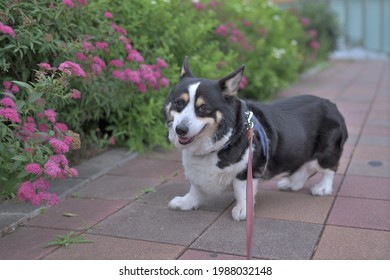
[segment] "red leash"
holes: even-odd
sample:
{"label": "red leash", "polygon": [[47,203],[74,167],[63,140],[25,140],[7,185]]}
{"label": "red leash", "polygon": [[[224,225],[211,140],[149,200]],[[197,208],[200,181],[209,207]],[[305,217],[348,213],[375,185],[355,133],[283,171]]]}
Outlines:
{"label": "red leash", "polygon": [[249,260],[251,257],[252,242],[253,228],[254,206],[253,189],[252,166],[252,148],[253,130],[253,126],[249,126],[247,131],[248,133],[249,153],[248,157],[247,174],[246,200],[246,229],[247,235],[246,239],[247,259]]}

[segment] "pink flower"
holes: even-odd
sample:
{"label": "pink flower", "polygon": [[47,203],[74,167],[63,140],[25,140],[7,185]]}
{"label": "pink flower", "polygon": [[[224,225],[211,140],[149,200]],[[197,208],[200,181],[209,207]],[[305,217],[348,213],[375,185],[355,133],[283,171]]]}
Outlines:
{"label": "pink flower", "polygon": [[9,97],[4,97],[4,98],[0,100],[0,103],[4,105],[6,107],[13,108],[11,109],[16,109],[16,105],[14,101]]}
{"label": "pink flower", "polygon": [[165,87],[169,87],[169,80],[166,78],[161,78],[159,81],[159,85]]}
{"label": "pink flower", "polygon": [[111,136],[108,140],[109,144],[111,145],[115,145],[116,143],[114,136]]}
{"label": "pink flower", "polygon": [[120,27],[113,23],[112,22],[111,26],[114,30],[115,31],[121,34],[126,35],[127,35],[127,34],[126,30]]}
{"label": "pink flower", "polygon": [[101,69],[100,65],[93,63],[91,65],[91,70],[95,75],[100,76],[102,72],[102,67]]}
{"label": "pink flower", "polygon": [[64,5],[65,4],[68,8],[73,8],[74,6],[74,2],[73,4],[72,0],[64,0],[62,1]]}
{"label": "pink flower", "polygon": [[300,23],[304,26],[306,26],[310,24],[310,20],[308,18],[301,16],[299,20],[300,20]]}
{"label": "pink flower", "polygon": [[116,78],[123,80],[125,80],[125,77],[123,72],[118,70],[114,70],[112,73],[112,75]]}
{"label": "pink flower", "polygon": [[250,22],[246,20],[244,20],[241,22],[244,27],[246,27],[250,26]]}
{"label": "pink flower", "polygon": [[127,60],[139,62],[143,62],[144,60],[144,59],[141,54],[137,51],[132,49],[128,54],[128,56],[126,58]]}
{"label": "pink flower", "polygon": [[164,62],[166,61],[160,58],[157,58],[157,66],[163,68],[167,68],[168,66],[166,62]]}
{"label": "pink flower", "polygon": [[62,63],[61,63],[59,67],[57,68],[61,71],[65,73],[73,74],[77,76],[86,77],[86,75],[84,71],[80,66],[80,65],[70,61],[66,61]]}
{"label": "pink flower", "polygon": [[113,16],[109,11],[105,11],[104,13],[104,17],[106,17],[108,19],[112,19],[113,17]]}
{"label": "pink flower", "polygon": [[70,136],[65,136],[63,137],[63,141],[66,145],[70,146],[68,145],[72,145],[71,144],[73,140],[74,139]]}
{"label": "pink flower", "polygon": [[43,202],[48,203],[51,205],[58,203],[58,198],[55,194],[51,194],[46,192],[50,186],[50,182],[44,179],[42,175],[39,178],[32,182],[28,181],[24,182],[21,184],[17,193],[17,197],[22,201],[29,201],[35,206],[37,206]]}
{"label": "pink flower", "polygon": [[74,99],[79,99],[81,98],[81,94],[80,91],[77,90],[77,89],[73,89],[69,92],[71,92],[71,98]]}
{"label": "pink flower", "polygon": [[49,159],[44,166],[44,171],[49,177],[54,178],[59,178],[63,177],[63,171],[59,166],[58,164],[53,161],[54,160]]}
{"label": "pink flower", "polygon": [[112,60],[110,61],[110,65],[117,67],[123,67],[124,65],[122,61],[118,59],[114,60]]}
{"label": "pink flower", "polygon": [[310,47],[313,49],[319,49],[320,47],[320,45],[318,41],[314,40],[313,39],[310,43]]}
{"label": "pink flower", "polygon": [[202,3],[198,2],[193,4],[195,9],[199,11],[199,10],[203,10],[204,9],[204,5]]}
{"label": "pink flower", "polygon": [[102,49],[106,52],[109,53],[108,43],[104,42],[96,42],[96,44],[95,44],[98,49]]}
{"label": "pink flower", "polygon": [[86,51],[93,51],[95,48],[93,44],[89,42],[83,42],[82,44],[82,48]]}
{"label": "pink flower", "polygon": [[14,84],[15,85],[12,85],[11,91],[15,93],[19,92],[20,90],[18,86]]}
{"label": "pink flower", "polygon": [[25,169],[28,173],[32,174],[41,175],[42,173],[42,171],[39,164],[35,163],[30,163],[26,165]]}
{"label": "pink flower", "polygon": [[62,165],[64,167],[68,165],[68,161],[64,155],[62,154],[58,154],[60,155],[54,155],[50,156],[50,160],[57,164],[58,165]]}
{"label": "pink flower", "polygon": [[146,86],[144,84],[140,83],[136,85],[139,90],[141,93],[145,93],[146,91]]}
{"label": "pink flower", "polygon": [[68,130],[68,126],[67,125],[63,123],[57,122],[55,125],[55,126],[59,131],[63,133],[67,131]]}
{"label": "pink flower", "polygon": [[3,87],[6,89],[10,89],[12,85],[13,84],[9,81],[4,81],[3,83]]}
{"label": "pink flower", "polygon": [[313,38],[316,38],[318,34],[317,32],[318,31],[314,29],[310,29],[309,31],[308,29],[308,35]]}
{"label": "pink flower", "polygon": [[44,114],[45,116],[50,122],[55,123],[56,121],[56,113],[55,111],[51,109],[48,109],[44,111]]}
{"label": "pink flower", "polygon": [[84,6],[88,5],[88,1],[86,0],[78,0],[78,3]]}
{"label": "pink flower", "polygon": [[215,30],[214,32],[219,35],[226,36],[228,34],[228,30],[226,26],[227,25],[219,25]]}
{"label": "pink flower", "polygon": [[16,110],[17,109],[11,108],[6,108],[4,109],[0,108],[0,116],[1,116],[6,119],[14,123],[19,123],[21,122],[18,114]]}
{"label": "pink flower", "polygon": [[105,69],[106,67],[106,65],[104,61],[97,56],[94,56],[92,60],[93,63],[99,65],[100,68]]}
{"label": "pink flower", "polygon": [[67,165],[65,168],[65,172],[67,176],[72,177],[78,177],[78,173],[76,169],[74,168],[69,168]]}
{"label": "pink flower", "polygon": [[7,34],[14,38],[16,35],[12,28],[8,26],[4,25],[0,22],[0,32],[5,33],[3,34]]}
{"label": "pink flower", "polygon": [[140,73],[138,71],[134,71],[130,69],[125,69],[123,72],[126,78],[130,81],[136,84],[141,83]]}
{"label": "pink flower", "polygon": [[50,144],[53,149],[54,149],[55,153],[60,154],[67,153],[69,151],[69,147],[62,141],[55,138],[51,138],[49,141]]}
{"label": "pink flower", "polygon": [[80,52],[76,52],[76,53],[75,55],[77,60],[81,61],[85,61],[87,60],[87,56],[84,54]]}
{"label": "pink flower", "polygon": [[41,69],[49,71],[53,70],[53,69],[50,64],[42,62],[43,63],[39,63],[38,65]]}

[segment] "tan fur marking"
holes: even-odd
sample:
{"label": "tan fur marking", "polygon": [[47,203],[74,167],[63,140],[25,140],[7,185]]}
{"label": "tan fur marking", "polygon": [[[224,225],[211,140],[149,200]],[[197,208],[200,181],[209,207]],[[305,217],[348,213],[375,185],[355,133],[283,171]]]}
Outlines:
{"label": "tan fur marking", "polygon": [[200,107],[201,105],[205,104],[205,100],[201,97],[199,97],[196,101],[196,107]]}
{"label": "tan fur marking", "polygon": [[222,121],[223,115],[220,111],[217,111],[216,114],[216,119],[217,123],[220,123],[221,119]]}
{"label": "tan fur marking", "polygon": [[187,103],[189,100],[189,94],[187,93],[181,93],[183,94],[179,97],[182,99]]}

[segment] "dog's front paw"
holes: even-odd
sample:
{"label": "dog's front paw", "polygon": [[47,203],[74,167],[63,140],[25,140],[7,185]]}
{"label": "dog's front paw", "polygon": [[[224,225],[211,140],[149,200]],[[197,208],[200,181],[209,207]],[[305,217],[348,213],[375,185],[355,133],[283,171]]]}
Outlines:
{"label": "dog's front paw", "polygon": [[233,208],[232,212],[232,216],[235,221],[239,221],[246,220],[246,206],[244,205],[238,204]]}
{"label": "dog's front paw", "polygon": [[198,208],[198,204],[193,201],[187,196],[185,196],[181,197],[177,196],[170,201],[168,206],[169,206],[170,209],[190,210],[192,210]]}
{"label": "dog's front paw", "polygon": [[315,186],[311,188],[311,192],[313,196],[322,196],[331,195],[333,190],[331,184],[328,184],[320,182],[321,183],[316,184]]}
{"label": "dog's front paw", "polygon": [[283,178],[283,179],[277,182],[277,186],[279,190],[284,191],[288,191],[292,189],[292,185],[290,179],[288,178]]}

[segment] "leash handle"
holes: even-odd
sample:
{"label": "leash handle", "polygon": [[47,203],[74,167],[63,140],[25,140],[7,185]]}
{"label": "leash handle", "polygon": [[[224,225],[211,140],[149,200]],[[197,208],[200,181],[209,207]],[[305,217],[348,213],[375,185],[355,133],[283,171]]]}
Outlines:
{"label": "leash handle", "polygon": [[248,136],[249,150],[247,170],[247,175],[246,198],[246,230],[247,236],[246,241],[247,259],[249,260],[251,257],[253,226],[254,209],[253,188],[252,165],[252,154],[253,154],[252,150],[253,130],[253,125],[251,128],[249,125],[247,132]]}

